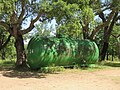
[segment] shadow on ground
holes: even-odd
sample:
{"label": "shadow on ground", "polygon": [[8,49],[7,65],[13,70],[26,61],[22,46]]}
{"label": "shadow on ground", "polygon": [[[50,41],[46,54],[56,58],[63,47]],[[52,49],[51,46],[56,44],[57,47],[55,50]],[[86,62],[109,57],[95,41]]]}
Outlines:
{"label": "shadow on ground", "polygon": [[38,72],[39,71],[32,71],[28,69],[26,70],[27,69],[22,70],[18,70],[12,67],[6,67],[8,68],[4,67],[0,67],[0,74],[1,74],[6,77],[15,78],[37,78],[41,79],[42,78],[46,78],[46,74]]}
{"label": "shadow on ground", "polygon": [[10,71],[4,72],[2,75],[6,77],[16,78],[14,77],[19,78],[46,78],[46,75],[41,73],[35,72],[29,72],[31,71],[24,72],[12,70]]}

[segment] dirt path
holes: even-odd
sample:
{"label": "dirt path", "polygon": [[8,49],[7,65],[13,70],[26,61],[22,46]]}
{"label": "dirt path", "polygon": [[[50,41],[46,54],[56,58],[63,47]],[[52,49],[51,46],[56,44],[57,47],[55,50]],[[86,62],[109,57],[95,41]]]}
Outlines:
{"label": "dirt path", "polygon": [[95,72],[86,71],[70,70],[57,74],[52,74],[46,75],[34,73],[22,73],[10,71],[0,71],[0,90],[120,90],[120,68],[116,68],[112,69],[106,70],[93,71]]}

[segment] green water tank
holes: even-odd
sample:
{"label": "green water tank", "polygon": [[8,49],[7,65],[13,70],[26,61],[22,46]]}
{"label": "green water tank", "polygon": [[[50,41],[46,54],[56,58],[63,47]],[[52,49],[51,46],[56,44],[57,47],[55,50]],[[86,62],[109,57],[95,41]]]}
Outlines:
{"label": "green water tank", "polygon": [[73,41],[72,43],[72,39],[66,38],[53,38],[55,37],[49,38],[42,38],[38,36],[39,37],[35,37],[31,39],[28,45],[27,50],[27,62],[30,67],[34,69],[41,67],[49,66],[53,64],[61,66],[69,65],[74,63],[74,59],[75,55],[71,53],[74,53],[75,51],[75,46],[74,48],[75,42]]}
{"label": "green water tank", "polygon": [[27,48],[27,62],[30,68],[35,69],[42,67],[50,66],[54,64],[54,65],[59,66],[66,66],[70,65],[86,63],[86,64],[90,64],[95,63],[98,59],[99,55],[99,51],[97,45],[95,43],[88,40],[77,40],[70,38],[65,38],[63,37],[59,38],[53,37],[47,38],[38,36],[34,36],[30,41]]}
{"label": "green water tank", "polygon": [[84,63],[87,64],[87,65],[96,63],[97,59],[98,61],[99,55],[99,50],[95,42],[93,42],[89,40],[82,40],[78,41],[78,54],[77,52],[78,55],[79,61],[80,59],[79,63],[82,64]]}

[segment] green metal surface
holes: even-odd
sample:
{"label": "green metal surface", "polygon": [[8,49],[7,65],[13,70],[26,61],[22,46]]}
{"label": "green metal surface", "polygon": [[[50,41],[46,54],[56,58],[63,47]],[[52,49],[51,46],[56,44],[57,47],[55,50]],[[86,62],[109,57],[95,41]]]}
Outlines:
{"label": "green metal surface", "polygon": [[85,63],[86,64],[92,64],[96,63],[97,59],[98,61],[99,55],[99,50],[95,42],[94,42],[87,40],[80,40],[82,41],[78,41],[78,55],[80,62],[78,63],[83,64]]}
{"label": "green metal surface", "polygon": [[95,63],[98,59],[99,55],[99,51],[97,45],[95,43],[88,40],[77,40],[69,38],[63,38],[65,37],[57,38],[55,37],[45,38],[37,36],[35,37],[33,37],[30,41],[27,48],[27,62],[30,68],[35,69],[42,67],[53,65],[53,64],[57,66],[65,66],[77,64],[91,64]]}

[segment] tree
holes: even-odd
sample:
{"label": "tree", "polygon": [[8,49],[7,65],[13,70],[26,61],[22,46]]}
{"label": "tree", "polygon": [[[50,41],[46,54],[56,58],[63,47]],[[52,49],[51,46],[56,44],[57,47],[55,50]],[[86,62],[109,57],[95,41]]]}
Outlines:
{"label": "tree", "polygon": [[114,31],[112,32],[110,40],[113,44],[112,47],[114,47],[116,54],[120,60],[120,31],[119,30],[120,26],[119,25],[115,25],[113,28]]}
{"label": "tree", "polygon": [[[49,2],[45,1],[37,0],[8,0],[10,1],[6,0],[4,0],[0,2],[1,6],[0,8],[2,16],[0,20],[0,25],[5,28],[7,32],[8,32],[14,37],[15,41],[15,45],[17,56],[16,66],[18,67],[25,66],[26,64],[26,56],[25,52],[23,39],[23,35],[31,31],[35,26],[34,27],[35,22],[39,21],[38,20],[42,21],[42,20],[47,17],[45,17],[45,13],[47,13],[48,12],[50,8],[48,8],[49,6]],[[26,28],[25,29],[23,28],[25,24],[23,23],[27,23],[29,22],[30,22],[29,26]],[[27,22],[26,21],[26,20],[30,20]]]}
{"label": "tree", "polygon": [[66,22],[64,24],[57,27],[57,34],[61,34],[68,37],[77,38],[82,38],[82,33],[81,26],[78,19],[74,19],[72,18],[68,20],[66,20]]}
{"label": "tree", "polygon": [[[96,37],[98,32],[101,30],[105,31],[104,32],[103,37],[102,47],[103,46],[101,50],[101,61],[105,59],[106,54],[109,44],[109,39],[111,35],[112,30],[113,32],[113,27],[120,18],[119,14],[120,6],[120,1],[118,0],[102,0],[104,1],[100,0],[84,0],[82,3],[82,0],[75,0],[75,1],[69,0],[71,1],[67,0],[65,1],[68,1],[70,3],[75,3],[77,2],[79,4],[80,12],[79,10],[80,21],[82,28],[83,34],[83,38],[86,39],[95,40]],[[96,25],[94,20],[94,16],[96,16],[100,18],[102,22]],[[84,3],[82,6],[81,4],[84,2]],[[93,13],[94,11],[94,15]]]}
{"label": "tree", "polygon": [[[93,3],[90,3],[90,0],[61,0],[61,2],[57,3],[56,4],[57,7],[54,11],[53,9],[54,15],[54,16],[58,25],[57,28],[58,28],[57,31],[58,29],[57,33],[61,33],[69,36],[72,37],[78,38],[79,36],[81,39],[81,33],[83,33],[83,38],[86,39],[88,38],[88,34],[91,32],[88,30],[89,24],[90,26],[93,22],[94,18],[94,14],[92,8],[89,6]],[[56,1],[58,0],[53,0]],[[61,13],[60,15],[58,14]]]}
{"label": "tree", "polygon": [[[95,32],[100,30],[101,29],[105,30],[104,31],[103,40],[102,46],[103,46],[101,50],[101,61],[105,59],[106,53],[108,49],[109,43],[109,39],[111,35],[111,33],[113,30],[114,25],[115,25],[119,18],[119,13],[118,15],[120,8],[119,6],[120,2],[119,0],[104,0],[106,1],[102,2],[99,4],[100,6],[99,10],[97,12],[102,21],[102,24],[97,26],[99,27],[103,27],[99,29],[97,31],[97,28]],[[105,11],[107,12],[111,12],[109,13],[105,13]]]}
{"label": "tree", "polygon": [[[29,32],[35,27],[35,23],[38,21],[42,22],[46,20],[52,20],[54,16],[55,17],[57,18],[56,20],[60,19],[63,20],[63,17],[61,17],[66,11],[66,9],[71,16],[71,12],[73,12],[76,5],[70,5],[69,3],[70,8],[66,7],[67,8],[63,9],[62,10],[62,6],[66,6],[61,4],[66,4],[68,6],[66,3],[61,0],[60,0],[56,2],[48,0],[12,0],[10,1],[6,0],[3,1],[1,1],[0,4],[2,4],[2,7],[0,7],[1,11],[1,15],[2,13],[0,20],[0,26],[4,27],[7,32],[9,32],[10,35],[14,37],[15,41],[15,45],[17,57],[16,66],[18,67],[22,67],[26,65],[26,56],[25,52],[23,39],[23,35],[28,33]],[[28,27],[26,28],[23,27],[27,24],[24,23],[30,23]],[[62,12],[59,10],[57,9],[61,9],[63,12]],[[57,15],[58,13],[58,16],[55,15]],[[54,12],[55,10],[55,14]],[[57,11],[57,14],[56,13]]]}
{"label": "tree", "polygon": [[76,24],[79,24],[77,16],[74,14],[78,14],[75,12],[77,12],[79,8],[77,4],[71,3],[71,4],[66,2],[65,0],[59,0],[59,2],[56,0],[52,0],[54,1],[53,3],[53,7],[54,5],[55,9],[53,8],[51,13],[50,15],[55,19],[57,24],[56,25],[56,34],[62,34],[66,36],[75,37],[77,37],[79,33],[80,29],[80,26]]}
{"label": "tree", "polygon": [[[78,13],[75,15],[79,16],[80,23],[82,27],[83,37],[84,39],[88,39],[93,40],[96,38],[97,33],[101,30],[105,31],[104,32],[103,37],[102,47],[103,46],[101,50],[101,60],[104,60],[106,55],[107,50],[109,45],[109,39],[111,35],[112,30],[113,32],[113,27],[116,23],[120,17],[119,15],[120,5],[120,1],[118,0],[90,0],[63,0],[70,4],[72,3],[73,4],[77,4],[78,8],[79,6]],[[102,21],[102,22],[96,25],[95,26],[94,16],[98,16]]]}

